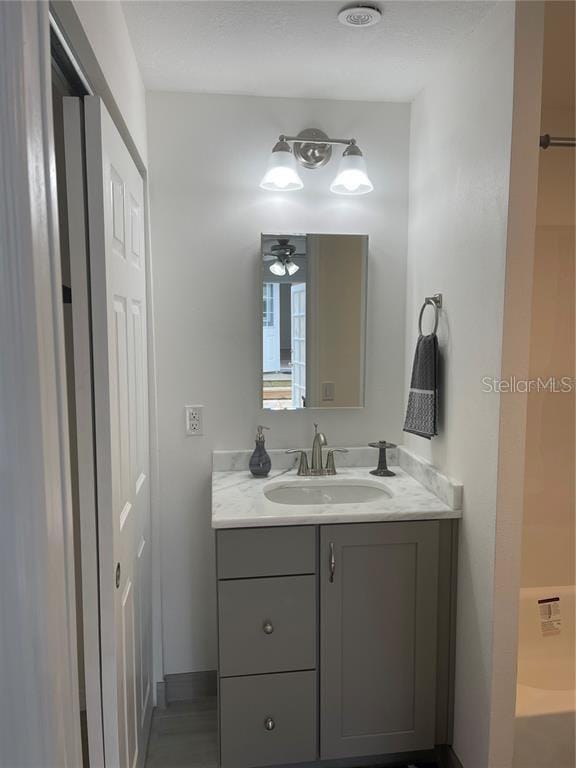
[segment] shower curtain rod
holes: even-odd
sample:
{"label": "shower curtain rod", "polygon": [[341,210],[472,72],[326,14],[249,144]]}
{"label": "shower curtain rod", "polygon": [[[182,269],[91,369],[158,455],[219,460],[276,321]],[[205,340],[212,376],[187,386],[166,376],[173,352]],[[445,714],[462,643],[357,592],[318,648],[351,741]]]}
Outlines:
{"label": "shower curtain rod", "polygon": [[539,146],[543,149],[547,149],[549,147],[576,147],[576,138],[570,137],[552,137],[548,134],[543,134],[545,135],[540,136]]}

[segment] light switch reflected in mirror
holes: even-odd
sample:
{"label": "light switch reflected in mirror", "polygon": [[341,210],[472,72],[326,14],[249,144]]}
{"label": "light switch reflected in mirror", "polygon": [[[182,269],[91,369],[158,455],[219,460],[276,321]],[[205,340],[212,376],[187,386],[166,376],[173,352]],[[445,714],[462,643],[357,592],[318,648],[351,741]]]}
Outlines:
{"label": "light switch reflected in mirror", "polygon": [[262,293],[262,408],[272,410],[291,410],[303,408],[364,407],[366,305],[368,235],[298,234],[263,234],[262,239],[261,283]]}

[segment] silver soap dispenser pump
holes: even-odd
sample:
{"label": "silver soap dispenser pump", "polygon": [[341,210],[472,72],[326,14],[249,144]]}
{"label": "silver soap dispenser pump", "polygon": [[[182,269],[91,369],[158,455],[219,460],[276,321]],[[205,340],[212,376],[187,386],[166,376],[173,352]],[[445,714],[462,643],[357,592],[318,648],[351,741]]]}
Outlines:
{"label": "silver soap dispenser pump", "polygon": [[258,424],[255,442],[255,449],[250,459],[249,466],[250,471],[254,477],[267,477],[271,468],[271,460],[265,448],[265,438],[263,430],[269,428]]}

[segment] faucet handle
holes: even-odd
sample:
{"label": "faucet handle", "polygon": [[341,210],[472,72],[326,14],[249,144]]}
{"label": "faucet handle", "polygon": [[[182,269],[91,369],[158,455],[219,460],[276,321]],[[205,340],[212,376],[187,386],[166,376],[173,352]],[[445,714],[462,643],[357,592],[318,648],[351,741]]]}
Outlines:
{"label": "faucet handle", "polygon": [[297,449],[290,449],[285,451],[286,454],[300,454],[300,458],[299,463],[297,474],[300,476],[308,476],[310,473],[308,463],[307,455],[305,450]]}
{"label": "faucet handle", "polygon": [[333,475],[337,474],[334,459],[334,453],[347,453],[349,449],[343,449],[333,448],[335,449],[330,449],[327,453],[326,465],[325,470],[325,474],[329,475]]}

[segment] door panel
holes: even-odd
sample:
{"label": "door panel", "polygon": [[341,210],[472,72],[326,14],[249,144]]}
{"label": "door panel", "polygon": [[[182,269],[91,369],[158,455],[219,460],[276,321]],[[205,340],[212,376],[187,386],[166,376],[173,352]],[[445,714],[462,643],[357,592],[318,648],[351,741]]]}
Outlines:
{"label": "door panel", "polygon": [[151,711],[151,575],[146,298],[146,281],[144,258],[143,181],[110,116],[97,97],[85,97],[85,118],[94,366],[94,389],[99,545],[103,715],[106,765],[115,768],[138,768],[143,764]]}
{"label": "door panel", "polygon": [[[323,526],[321,530],[321,565],[322,753],[322,759],[427,749],[434,747],[435,719],[436,605],[438,586],[438,522],[431,521]],[[332,551],[335,565],[332,582],[329,567]]]}
{"label": "door panel", "polygon": [[277,372],[280,368],[280,295],[278,283],[263,283],[263,302],[264,306],[263,315],[263,373],[270,372]]}
{"label": "door panel", "polygon": [[291,324],[292,346],[292,404],[294,408],[301,408],[305,405],[306,395],[306,283],[291,285]]}

